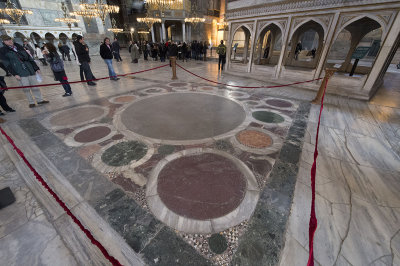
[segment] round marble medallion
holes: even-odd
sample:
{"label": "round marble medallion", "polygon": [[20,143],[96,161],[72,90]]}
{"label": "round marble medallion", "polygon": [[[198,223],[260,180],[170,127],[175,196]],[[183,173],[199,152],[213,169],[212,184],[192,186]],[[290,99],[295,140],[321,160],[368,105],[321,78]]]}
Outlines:
{"label": "round marble medallion", "polygon": [[115,98],[114,97],[114,102],[119,103],[127,103],[132,101],[135,100],[135,96],[131,96],[127,95],[128,96],[122,96]]}
{"label": "round marble medallion", "polygon": [[88,143],[96,141],[101,139],[105,137],[111,133],[111,129],[109,127],[101,126],[98,126],[90,128],[81,131],[74,136],[74,140],[77,142],[84,143]]}
{"label": "round marble medallion", "polygon": [[174,141],[197,140],[204,139],[220,135],[229,132],[242,124],[246,117],[246,113],[242,106],[234,101],[220,96],[207,94],[193,93],[175,93],[173,94],[167,94],[150,97],[133,103],[124,110],[121,114],[120,120],[126,129],[142,136],[157,139]]}
{"label": "round marble medallion", "polygon": [[246,178],[235,163],[229,159],[220,155],[209,153],[204,154],[185,156],[168,163],[161,171],[158,176],[158,194],[167,208],[179,215],[189,218],[200,220],[212,219],[226,215],[237,208],[243,199],[246,192]]}
{"label": "round marble medallion", "polygon": [[138,161],[143,158],[146,154],[148,149],[146,145],[140,142],[136,141],[129,141],[125,142],[121,142],[110,147],[102,154],[101,159],[106,165],[117,167],[127,165],[132,161]]}
{"label": "round marble medallion", "polygon": [[284,117],[276,113],[268,111],[256,111],[252,113],[252,115],[255,119],[265,123],[281,123],[285,121]]}
{"label": "round marble medallion", "polygon": [[105,110],[99,106],[88,106],[84,107],[80,107],[67,110],[61,112],[50,118],[50,122],[52,126],[57,126],[78,125],[87,122],[91,121],[104,115]]}
{"label": "round marble medallion", "polygon": [[257,149],[265,148],[271,146],[273,142],[271,137],[264,133],[259,131],[253,130],[246,130],[239,132],[236,136],[237,140],[242,144],[251,148],[259,148]]}
{"label": "round marble medallion", "polygon": [[287,101],[278,99],[269,99],[265,101],[268,105],[278,107],[285,108],[289,108],[293,106],[293,104]]}

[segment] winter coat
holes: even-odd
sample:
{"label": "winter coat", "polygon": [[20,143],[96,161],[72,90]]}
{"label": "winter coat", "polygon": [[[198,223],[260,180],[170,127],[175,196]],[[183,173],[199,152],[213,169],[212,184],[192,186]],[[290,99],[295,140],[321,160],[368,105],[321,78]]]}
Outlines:
{"label": "winter coat", "polygon": [[176,44],[170,44],[168,47],[168,51],[170,56],[177,56],[178,54],[178,48]]}
{"label": "winter coat", "polygon": [[114,41],[112,44],[113,51],[116,53],[119,53],[120,49],[120,46],[118,41]]}
{"label": "winter coat", "polygon": [[103,59],[113,59],[113,50],[112,46],[109,47],[104,43],[100,45],[100,54]]}
{"label": "winter coat", "polygon": [[131,56],[132,60],[140,58],[139,57],[139,50],[137,45],[135,43],[133,46],[132,44],[131,51]]}
{"label": "winter coat", "polygon": [[[58,53],[54,53],[50,52],[50,53],[46,55],[46,60],[50,63],[48,64],[53,65],[56,61],[61,60],[61,59]],[[65,70],[64,70],[56,72],[54,70],[53,72],[55,79],[56,80],[61,82],[63,81],[67,81],[68,79],[66,75]]]}
{"label": "winter coat", "polygon": [[13,76],[18,75],[24,77],[35,75],[35,72],[41,69],[37,65],[34,60],[26,51],[22,46],[15,42],[14,45],[18,51],[14,51],[10,46],[4,45],[0,50],[0,54],[1,58],[0,58],[5,67],[10,71]]}
{"label": "winter coat", "polygon": [[76,54],[80,63],[85,62],[89,62],[91,61],[88,50],[87,52],[86,50],[87,46],[83,44],[78,41],[76,41],[74,42]]}

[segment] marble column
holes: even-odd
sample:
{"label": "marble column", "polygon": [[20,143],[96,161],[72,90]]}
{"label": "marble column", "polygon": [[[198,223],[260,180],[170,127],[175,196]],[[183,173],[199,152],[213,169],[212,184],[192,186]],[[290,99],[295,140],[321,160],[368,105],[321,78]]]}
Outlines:
{"label": "marble column", "polygon": [[243,56],[242,60],[245,65],[247,63],[248,51],[249,46],[250,42],[251,32],[249,32],[245,31],[245,40],[244,47]]}
{"label": "marble column", "polygon": [[188,40],[191,41],[192,41],[192,24],[189,23],[188,26],[189,33],[189,37]]}
{"label": "marble column", "polygon": [[384,71],[386,71],[389,64],[388,60],[392,60],[394,53],[393,49],[396,49],[396,43],[400,37],[400,14],[397,14],[397,17],[396,17],[392,27],[388,33],[386,38],[376,58],[370,73],[362,90],[368,91],[370,96],[373,94],[374,90],[376,90],[380,84],[381,80],[383,80]]}
{"label": "marble column", "polygon": [[251,48],[250,52],[249,61],[247,69],[247,72],[251,72],[251,70],[253,63],[253,57],[256,39],[257,29],[258,20],[257,19],[254,21],[253,28],[253,32],[251,32],[251,37],[250,41],[251,45],[250,48]]}
{"label": "marble column", "polygon": [[[229,28],[227,44],[226,42],[225,44],[227,48],[226,55],[226,69],[228,70],[230,69],[231,61],[232,43],[232,37],[233,39],[232,32],[232,26],[231,22],[228,22],[228,28]],[[218,43],[217,45],[219,45]]]}
{"label": "marble column", "polygon": [[182,21],[182,42],[186,42],[186,25],[184,21]]}
{"label": "marble column", "polygon": [[162,21],[162,25],[161,23],[162,27],[162,41],[166,42],[167,40],[165,25],[165,21]]}
{"label": "marble column", "polygon": [[151,34],[153,44],[155,41],[155,33],[154,32],[155,28],[153,23],[151,27]]}
{"label": "marble column", "polygon": [[163,33],[161,23],[159,27],[160,37],[160,42],[163,42]]}
{"label": "marble column", "polygon": [[318,66],[313,78],[316,79],[314,78],[320,77],[321,74],[323,70],[325,63],[327,59],[328,53],[334,41],[333,39],[335,35],[336,30],[340,14],[338,11],[336,14],[335,12],[334,18],[329,28],[323,49],[321,56],[320,55]]}
{"label": "marble column", "polygon": [[289,16],[286,25],[286,27],[282,33],[282,44],[281,51],[278,63],[276,69],[274,77],[277,78],[280,76],[283,60],[285,56],[286,51],[288,44],[289,34],[292,21],[292,16]]}

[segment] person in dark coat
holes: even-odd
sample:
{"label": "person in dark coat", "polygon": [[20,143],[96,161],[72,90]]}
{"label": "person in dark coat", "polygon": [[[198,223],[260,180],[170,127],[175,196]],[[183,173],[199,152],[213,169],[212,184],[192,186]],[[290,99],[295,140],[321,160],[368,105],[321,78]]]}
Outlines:
{"label": "person in dark coat", "polygon": [[74,44],[75,45],[75,49],[78,59],[79,63],[81,64],[80,67],[83,71],[87,80],[91,80],[87,82],[88,85],[93,86],[97,84],[93,81],[91,81],[95,79],[92,72],[89,64],[90,64],[91,60],[89,54],[89,50],[87,46],[84,41],[84,37],[80,35],[78,35],[76,40]]}
{"label": "person in dark coat", "polygon": [[67,44],[63,43],[65,44],[62,44],[61,48],[63,52],[62,55],[63,55],[63,59],[65,62],[65,55],[68,59],[68,61],[71,61],[70,54],[70,49]]}
{"label": "person in dark coat", "polygon": [[45,50],[44,51],[44,55],[49,63],[53,72],[55,80],[61,82],[65,92],[62,96],[64,97],[71,96],[72,94],[71,86],[68,82],[68,78],[65,72],[64,68],[64,64],[59,55],[55,46],[51,43],[46,43],[45,45],[47,49]]}
{"label": "person in dark coat", "polygon": [[167,48],[165,44],[166,43],[161,43],[160,46],[159,52],[160,60],[161,62],[165,62],[167,52]]}
{"label": "person in dark coat", "polygon": [[110,43],[110,39],[106,37],[104,40],[104,41],[100,46],[100,54],[103,59],[107,65],[109,73],[110,80],[114,80],[115,81],[119,80],[115,72],[112,64],[113,54],[113,49]]}
{"label": "person in dark coat", "polygon": [[203,61],[206,61],[208,47],[208,43],[205,41],[204,40],[203,47],[203,52],[202,50],[203,54]]}
{"label": "person in dark coat", "polygon": [[114,57],[117,61],[118,62],[122,61],[122,58],[120,56],[120,46],[118,41],[117,38],[114,38],[114,43],[113,41],[112,46]]}
{"label": "person in dark coat", "polygon": [[296,44],[295,53],[295,60],[299,59],[298,58],[298,54],[302,51],[302,46],[301,42],[298,42],[297,46]]}
{"label": "person in dark coat", "polygon": [[[7,101],[4,95],[5,91],[7,90],[7,86],[5,81],[4,79],[4,75],[5,77],[7,73],[6,69],[2,63],[0,61],[0,105],[5,112],[15,112],[15,110],[10,107],[7,103]],[[4,114],[4,113],[0,111],[0,115],[3,116]]]}
{"label": "person in dark coat", "polygon": [[[21,86],[34,86],[38,84],[38,81],[36,75],[40,75],[40,69],[37,65],[34,60],[26,51],[22,46],[17,43],[13,42],[12,38],[6,35],[3,35],[2,38],[4,46],[0,50],[0,58],[3,64],[20,83]],[[40,91],[39,87],[33,87],[29,88],[24,88],[23,90],[29,102],[29,108],[35,107],[35,99],[38,104],[45,104],[49,103],[49,101],[44,100]]]}
{"label": "person in dark coat", "polygon": [[34,56],[34,52],[35,52],[31,45],[29,44],[27,40],[24,40],[23,45],[24,49],[29,51],[30,54],[33,58]]}

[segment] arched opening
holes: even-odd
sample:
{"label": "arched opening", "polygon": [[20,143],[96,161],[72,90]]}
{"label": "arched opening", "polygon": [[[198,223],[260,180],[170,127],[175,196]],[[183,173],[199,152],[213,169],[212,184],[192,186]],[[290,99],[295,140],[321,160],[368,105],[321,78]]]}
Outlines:
{"label": "arched opening", "polygon": [[72,36],[72,41],[75,41],[78,35],[79,34],[73,33]]}
{"label": "arched opening", "polygon": [[251,42],[250,44],[251,35],[250,31],[246,27],[242,26],[238,28],[234,34],[232,39],[232,43],[230,59],[232,63],[244,64],[248,64],[251,48]]}
{"label": "arched opening", "polygon": [[60,33],[59,36],[59,40],[64,44],[66,44],[68,40],[68,36],[66,34],[62,33]]}
{"label": "arched opening", "polygon": [[35,32],[32,32],[30,35],[30,37],[34,44],[36,44],[40,46],[41,46],[43,42],[41,37],[40,36],[40,35]]}
{"label": "arched opening", "polygon": [[274,24],[270,24],[262,30],[255,45],[254,50],[254,65],[276,65],[278,62],[281,50],[282,44],[282,34],[281,30],[278,26]]}
{"label": "arched opening", "polygon": [[358,47],[369,47],[369,49],[359,61],[355,70],[355,77],[359,77],[361,75],[369,74],[378,53],[381,45],[382,29],[380,24],[376,21],[368,17],[364,17],[347,25],[338,35],[330,49],[327,59],[326,67],[333,67],[338,68],[338,72],[345,75],[349,75],[355,62],[354,53]]}
{"label": "arched opening", "polygon": [[286,58],[285,66],[299,67],[302,68],[315,69],[318,63],[322,50],[324,35],[324,30],[322,26],[318,23],[312,20],[305,23],[298,28],[293,34],[290,43],[289,42],[288,54]]}
{"label": "arched opening", "polygon": [[54,44],[55,38],[55,36],[54,35],[50,33],[46,33],[45,36],[46,42],[49,42]]}
{"label": "arched opening", "polygon": [[15,43],[17,43],[21,45],[23,45],[23,42],[26,38],[24,34],[23,36],[23,34],[19,32],[15,32],[13,38]]}

